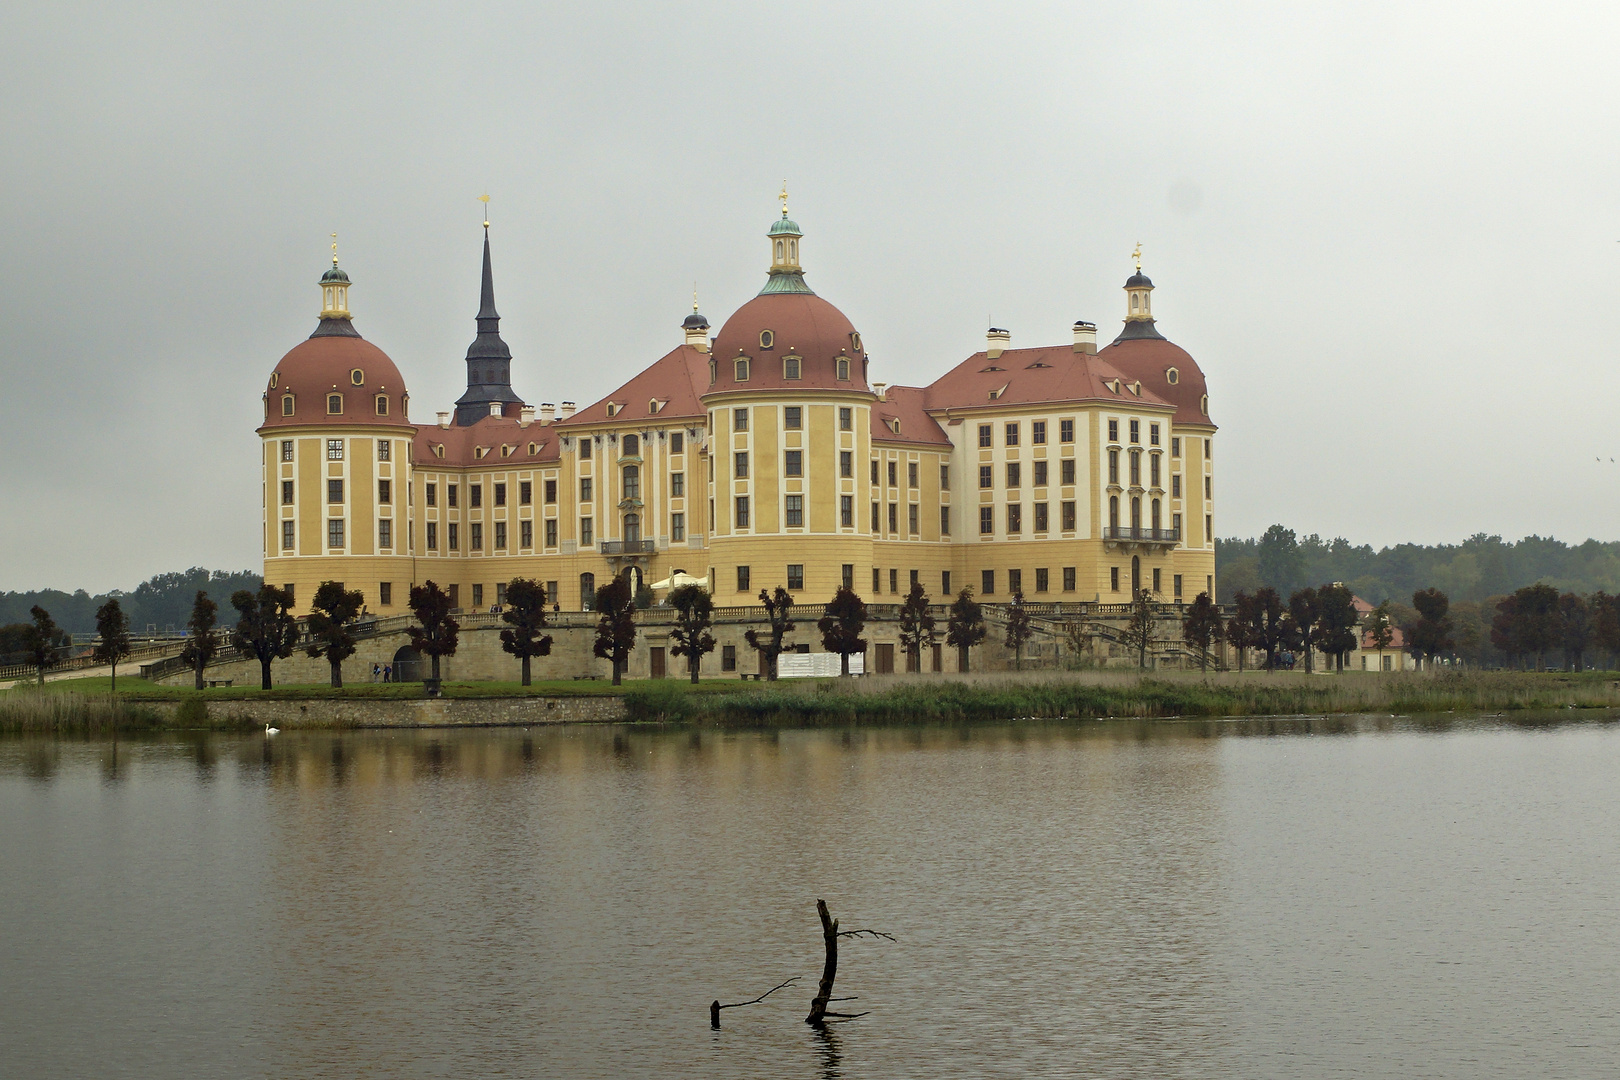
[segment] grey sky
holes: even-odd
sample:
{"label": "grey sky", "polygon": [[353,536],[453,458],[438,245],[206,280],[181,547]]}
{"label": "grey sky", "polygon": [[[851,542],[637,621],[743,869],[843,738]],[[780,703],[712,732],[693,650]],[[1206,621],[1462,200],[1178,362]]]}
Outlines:
{"label": "grey sky", "polygon": [[530,401],[593,400],[679,342],[693,281],[714,326],[759,289],[780,180],[788,179],[810,283],[862,329],[877,380],[923,383],[982,346],[987,315],[1023,345],[1063,341],[1077,317],[1117,331],[1132,244],[1141,240],[1161,331],[1195,355],[1208,375],[1219,440],[1217,533],[1250,536],[1273,522],[1377,544],[1458,540],[1475,531],[1620,539],[1620,393],[1614,365],[1620,200],[1615,49],[1620,10],[1602,4],[917,4],[120,5],[11,2],[0,19],[0,588],[129,586],[162,569],[260,566],[259,395],[276,360],[314,328],[329,232],[338,231],[358,329],[401,366],[419,423],[459,395],[477,302],[481,191],[490,191],[497,294],[517,390]]}

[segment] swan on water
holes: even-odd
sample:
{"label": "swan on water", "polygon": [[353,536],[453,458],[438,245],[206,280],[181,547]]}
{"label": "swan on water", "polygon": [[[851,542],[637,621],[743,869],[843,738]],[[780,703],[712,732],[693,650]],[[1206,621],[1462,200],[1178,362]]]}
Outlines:
{"label": "swan on water", "polygon": [[279,729],[266,724],[265,731],[265,735],[273,735],[279,733]]}

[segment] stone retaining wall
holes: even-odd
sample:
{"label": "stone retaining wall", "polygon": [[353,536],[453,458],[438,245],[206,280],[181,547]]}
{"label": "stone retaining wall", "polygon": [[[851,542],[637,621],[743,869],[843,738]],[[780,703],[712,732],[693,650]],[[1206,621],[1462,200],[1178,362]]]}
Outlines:
{"label": "stone retaining wall", "polygon": [[[596,697],[527,697],[523,698],[378,700],[358,699],[308,700],[208,700],[210,720],[246,722],[290,729],[301,727],[369,727],[532,726],[565,723],[602,723],[624,721],[626,712],[622,698],[604,696]],[[179,703],[153,702],[152,706],[171,719]]]}

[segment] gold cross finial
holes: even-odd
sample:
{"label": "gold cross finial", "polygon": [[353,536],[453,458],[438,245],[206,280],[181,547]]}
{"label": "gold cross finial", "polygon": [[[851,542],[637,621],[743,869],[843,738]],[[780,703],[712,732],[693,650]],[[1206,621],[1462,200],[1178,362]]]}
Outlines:
{"label": "gold cross finial", "polygon": [[490,225],[488,218],[488,205],[490,198],[487,192],[478,197],[478,201],[485,203],[485,218],[483,225],[487,230]]}
{"label": "gold cross finial", "polygon": [[332,238],[332,259],[334,268],[338,265],[338,256],[337,233],[330,234]]}
{"label": "gold cross finial", "polygon": [[1141,246],[1140,241],[1138,241],[1132,256],[1135,262],[1136,271],[1140,274],[1141,268]]}
{"label": "gold cross finial", "polygon": [[788,216],[788,201],[787,182],[784,178],[782,189],[779,198],[782,204],[782,216],[785,220]]}
{"label": "gold cross finial", "polygon": [[698,301],[697,284],[698,283],[694,282],[693,295],[693,312],[697,313],[699,309]]}

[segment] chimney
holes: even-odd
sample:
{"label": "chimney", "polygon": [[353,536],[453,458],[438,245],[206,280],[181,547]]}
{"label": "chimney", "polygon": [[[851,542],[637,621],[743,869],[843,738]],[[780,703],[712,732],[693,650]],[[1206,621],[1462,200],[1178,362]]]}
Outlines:
{"label": "chimney", "polygon": [[448,428],[450,425],[451,412],[447,411],[438,411],[436,415],[437,426],[441,428]]}
{"label": "chimney", "polygon": [[871,384],[874,393],[879,401],[886,401],[886,389],[888,384],[884,382],[875,382]]}
{"label": "chimney", "polygon": [[554,422],[556,406],[552,403],[542,403],[540,407],[540,413],[543,424],[549,424]]}
{"label": "chimney", "polygon": [[1081,320],[1074,323],[1073,328],[1073,351],[1077,353],[1093,354],[1097,353],[1096,330],[1095,324]]}
{"label": "chimney", "polygon": [[684,333],[686,345],[694,348],[703,353],[709,352],[710,344],[707,331],[709,329],[705,326],[690,326],[685,329]]}
{"label": "chimney", "polygon": [[1004,329],[991,327],[987,333],[987,346],[986,351],[988,359],[996,359],[1010,347],[1010,332]]}
{"label": "chimney", "polygon": [[531,425],[534,421],[536,409],[530,405],[523,405],[520,409],[519,422],[521,427],[526,427]]}
{"label": "chimney", "polygon": [[576,409],[576,403],[569,401],[562,401],[560,409],[560,414],[563,419],[566,419],[573,415]]}

